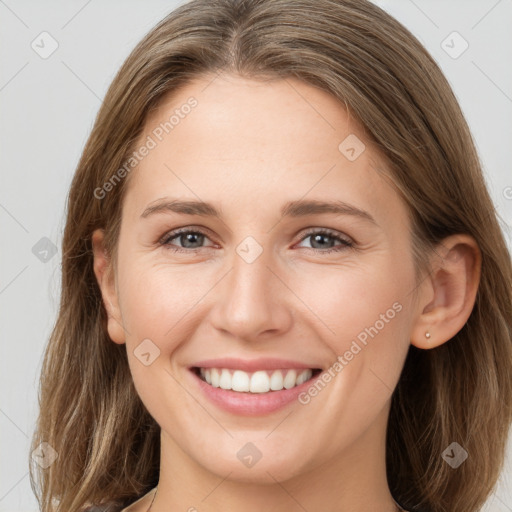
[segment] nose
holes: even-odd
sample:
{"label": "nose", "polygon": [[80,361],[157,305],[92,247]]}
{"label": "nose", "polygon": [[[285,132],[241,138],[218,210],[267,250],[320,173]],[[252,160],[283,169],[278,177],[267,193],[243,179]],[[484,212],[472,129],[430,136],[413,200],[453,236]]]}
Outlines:
{"label": "nose", "polygon": [[231,269],[214,291],[215,297],[215,304],[211,312],[213,326],[220,331],[240,340],[253,341],[264,337],[281,335],[290,329],[293,320],[292,313],[291,293],[279,277],[270,260],[264,251],[255,261],[247,262],[235,252],[233,256]]}

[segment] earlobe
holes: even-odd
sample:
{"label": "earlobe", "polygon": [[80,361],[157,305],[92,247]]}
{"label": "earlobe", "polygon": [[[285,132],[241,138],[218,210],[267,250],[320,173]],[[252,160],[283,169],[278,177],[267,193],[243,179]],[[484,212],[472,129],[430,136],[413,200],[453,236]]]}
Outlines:
{"label": "earlobe", "polygon": [[115,281],[109,256],[106,251],[104,245],[104,230],[98,229],[92,233],[92,244],[94,260],[93,268],[102,295],[103,303],[107,313],[108,319],[107,327],[109,336],[115,343],[121,344],[125,343],[125,332],[122,323],[115,284]]}
{"label": "earlobe", "polygon": [[467,321],[473,309],[480,279],[481,267],[481,252],[475,240],[467,235],[453,235],[443,240],[433,256],[431,274],[425,279],[418,303],[417,317],[411,333],[411,344],[422,349],[428,349],[436,347],[448,341],[459,332]]}

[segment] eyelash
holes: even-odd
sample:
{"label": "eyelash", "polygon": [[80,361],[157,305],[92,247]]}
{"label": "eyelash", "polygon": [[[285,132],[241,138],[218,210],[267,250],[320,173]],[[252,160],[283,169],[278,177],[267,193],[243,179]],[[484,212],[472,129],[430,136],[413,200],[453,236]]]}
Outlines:
{"label": "eyelash", "polygon": [[[299,242],[301,242],[314,235],[326,235],[341,243],[341,245],[326,249],[306,248],[323,254],[343,251],[354,247],[353,242],[340,236],[336,231],[325,228],[320,228],[322,229],[311,230],[305,233]],[[184,228],[169,232],[160,239],[159,244],[167,250],[170,250],[174,252],[186,252],[184,253],[197,252],[205,247],[195,248],[189,248],[189,249],[171,245],[170,242],[181,235],[186,234],[199,234],[208,237],[207,233],[199,229]]]}

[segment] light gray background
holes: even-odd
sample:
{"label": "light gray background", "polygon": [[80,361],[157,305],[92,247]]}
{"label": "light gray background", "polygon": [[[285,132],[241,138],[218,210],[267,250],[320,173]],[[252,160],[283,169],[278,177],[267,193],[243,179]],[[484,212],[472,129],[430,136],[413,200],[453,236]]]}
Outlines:
{"label": "light gray background", "polygon": [[[0,116],[1,169],[0,198],[0,324],[2,331],[0,365],[0,512],[37,511],[37,505],[29,484],[28,471],[29,442],[37,413],[37,386],[43,351],[57,312],[60,281],[60,248],[66,195],[73,173],[106,89],[129,52],[146,32],[179,3],[165,0],[109,2],[96,0],[27,1],[0,0]],[[512,176],[509,168],[512,157],[512,0],[435,0],[378,0],[377,4],[384,8],[411,30],[424,44],[442,68],[453,87],[472,130],[484,167],[489,188],[503,220],[509,246],[512,221]],[[512,466],[510,455],[498,489],[486,506],[485,512],[512,512],[512,494],[510,484]],[[60,46],[49,58],[43,60],[30,46],[43,31],[48,31]],[[440,45],[455,30],[470,44],[468,50],[454,60]],[[58,252],[45,264],[31,250],[42,237],[48,237],[58,248]],[[460,48],[461,40],[448,40],[452,53]]]}

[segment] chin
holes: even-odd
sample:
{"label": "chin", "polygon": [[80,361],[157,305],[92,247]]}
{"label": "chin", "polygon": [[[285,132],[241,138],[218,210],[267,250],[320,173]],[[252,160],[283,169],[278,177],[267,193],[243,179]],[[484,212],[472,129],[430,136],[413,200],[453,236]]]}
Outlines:
{"label": "chin", "polygon": [[[276,447],[272,447],[267,454],[262,450],[259,456],[255,450],[253,456],[249,455],[254,448],[248,443],[236,452],[226,451],[217,458],[207,458],[201,457],[195,461],[212,474],[216,474],[220,478],[242,483],[251,483],[260,485],[273,484],[291,479],[303,472],[307,471],[303,454],[299,448],[295,456],[285,454]],[[226,457],[225,453],[234,453],[233,457]]]}

